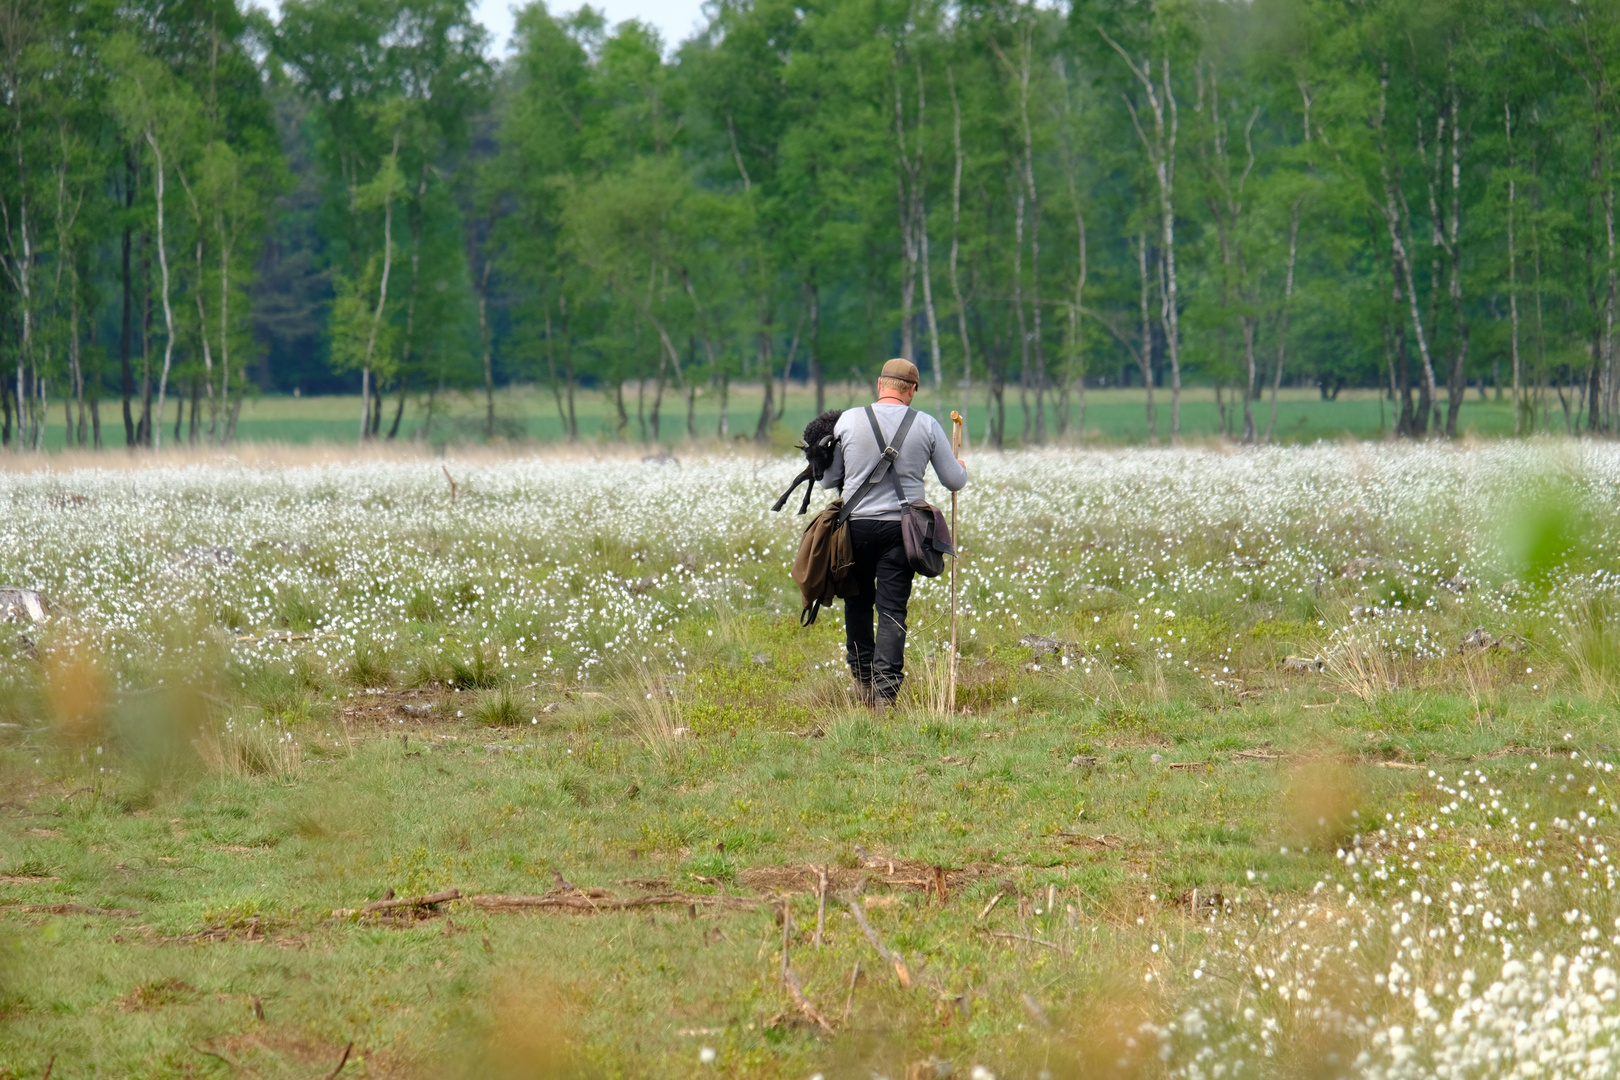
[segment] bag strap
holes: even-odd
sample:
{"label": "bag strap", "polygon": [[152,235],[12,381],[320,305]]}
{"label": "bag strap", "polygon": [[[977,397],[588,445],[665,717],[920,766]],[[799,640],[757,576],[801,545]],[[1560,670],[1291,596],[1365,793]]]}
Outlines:
{"label": "bag strap", "polygon": [[865,497],[886,475],[890,477],[900,505],[905,506],[905,500],[898,476],[890,467],[898,460],[899,453],[917,414],[915,410],[908,407],[907,413],[896,432],[893,440],[885,440],[875,416],[874,408],[869,405],[864,410],[872,429],[880,455],[879,460],[858,487],[855,493],[845,504],[837,519],[837,524],[842,524]]}
{"label": "bag strap", "polygon": [[907,412],[890,445],[886,447],[872,407],[868,406],[865,410],[883,456],[874,475],[868,482],[874,484],[880,482],[886,472],[891,481],[898,505],[903,508],[907,502],[900,481],[897,469],[892,466],[897,463],[900,448],[903,444],[917,414],[915,410],[908,407]]}

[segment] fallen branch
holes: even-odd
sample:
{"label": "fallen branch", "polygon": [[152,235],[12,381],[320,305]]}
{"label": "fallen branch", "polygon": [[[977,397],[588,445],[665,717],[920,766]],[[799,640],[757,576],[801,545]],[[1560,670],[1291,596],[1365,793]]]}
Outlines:
{"label": "fallen branch", "polygon": [[911,984],[910,975],[903,958],[900,954],[892,951],[884,944],[872,927],[857,897],[852,895],[847,898],[847,903],[867,939],[883,959],[892,965],[902,988],[910,990]]}
{"label": "fallen branch", "polygon": [[793,921],[790,901],[784,899],[782,912],[783,918],[782,962],[781,973],[783,982],[800,1014],[828,1034],[834,1034],[834,1027],[805,996],[799,978],[791,969],[789,951]]}
{"label": "fallen branch", "polygon": [[830,1035],[835,1033],[834,1025],[805,997],[798,976],[788,967],[784,972],[784,981],[797,1009],[808,1020]]}
{"label": "fallen branch", "polygon": [[380,911],[407,908],[433,907],[440,903],[461,899],[462,895],[457,888],[451,888],[436,893],[412,898],[392,898],[368,903],[359,910],[359,914],[364,915]]}
{"label": "fallen branch", "polygon": [[531,909],[591,912],[617,911],[656,906],[677,906],[700,905],[739,909],[756,907],[759,902],[744,898],[706,894],[661,893],[643,896],[619,898],[609,896],[595,897],[577,894],[517,895],[476,895],[465,899],[474,906],[488,911],[510,911]]}
{"label": "fallen branch", "polygon": [[1030,936],[1007,932],[992,931],[986,930],[985,933],[992,937],[1004,939],[1023,941],[1051,949],[1062,955],[1068,955],[1062,947],[1050,942]]}
{"label": "fallen branch", "polygon": [[981,911],[977,917],[977,921],[981,921],[986,918],[1005,896],[1005,892],[997,892]]}

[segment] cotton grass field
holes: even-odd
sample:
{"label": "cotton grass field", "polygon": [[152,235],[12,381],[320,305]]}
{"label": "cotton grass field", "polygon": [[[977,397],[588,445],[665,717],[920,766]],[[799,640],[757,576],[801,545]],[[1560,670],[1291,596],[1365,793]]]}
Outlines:
{"label": "cotton grass field", "polygon": [[959,711],[945,713],[949,582],[918,580],[902,708],[883,716],[855,708],[846,688],[838,610],[803,631],[788,567],[805,520],[767,510],[799,465],[787,457],[587,458],[221,461],[0,472],[0,584],[39,592],[43,613],[15,594],[0,640],[0,1077],[1061,1077],[1606,1077],[1620,1074],[1615,857],[1620,691],[1620,448],[1576,443],[974,453],[961,508]]}

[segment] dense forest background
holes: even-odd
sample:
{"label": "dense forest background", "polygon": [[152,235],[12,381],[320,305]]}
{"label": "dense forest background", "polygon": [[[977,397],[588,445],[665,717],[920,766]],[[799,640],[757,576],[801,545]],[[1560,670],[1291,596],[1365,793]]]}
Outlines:
{"label": "dense forest background", "polygon": [[891,354],[916,360],[929,393],[973,394],[996,445],[1067,440],[1084,427],[1087,387],[1139,385],[1160,396],[1160,436],[1177,439],[1182,386],[1214,386],[1225,427],[1251,442],[1272,438],[1277,386],[1379,387],[1406,437],[1454,434],[1469,391],[1514,401],[1517,431],[1620,431],[1614,149],[1620,2],[1425,0],[1073,0],[1073,7],[928,0],[716,0],[706,32],[673,46],[646,25],[532,3],[518,12],[511,55],[497,60],[465,0],[285,0],[279,21],[233,0],[2,0],[0,11],[3,441],[16,449],[42,446],[47,409],[67,420],[71,445],[230,442],[243,401],[259,392],[361,393],[360,438],[398,438],[406,403],[469,390],[487,401],[486,435],[498,435],[495,387],[515,382],[549,387],[564,433],[577,436],[578,395],[606,395],[622,437],[728,436],[695,428],[694,399],[751,383],[759,414],[736,418],[741,433],[765,437],[779,417],[785,384],[864,380]]}

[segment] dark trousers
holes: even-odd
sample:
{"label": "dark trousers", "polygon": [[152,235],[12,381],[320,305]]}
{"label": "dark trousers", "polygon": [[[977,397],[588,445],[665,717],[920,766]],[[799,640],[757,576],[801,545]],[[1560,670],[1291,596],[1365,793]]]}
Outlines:
{"label": "dark trousers", "polygon": [[[858,686],[870,686],[873,699],[879,706],[893,703],[903,683],[907,610],[914,574],[905,555],[900,522],[853,518],[849,520],[854,559],[854,573],[861,592],[845,599],[846,645],[848,667]],[[875,638],[873,623],[874,606],[878,620]]]}

